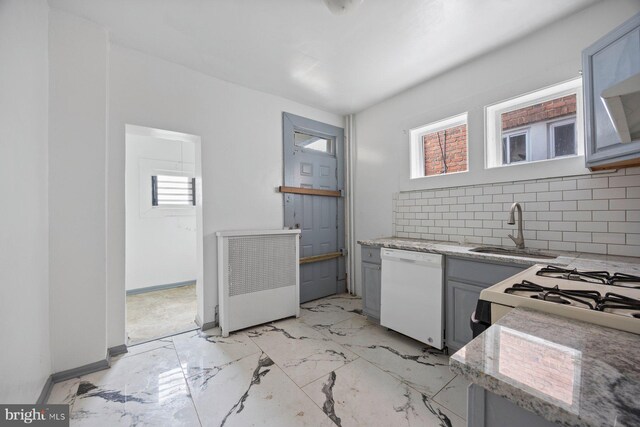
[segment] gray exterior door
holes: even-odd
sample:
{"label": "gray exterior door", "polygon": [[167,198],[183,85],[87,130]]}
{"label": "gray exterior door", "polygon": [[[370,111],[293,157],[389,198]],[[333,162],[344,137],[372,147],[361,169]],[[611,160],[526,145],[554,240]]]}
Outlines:
{"label": "gray exterior door", "polygon": [[[338,191],[343,189],[344,175],[343,159],[344,129],[283,112],[284,176],[284,186]],[[301,229],[300,254],[301,258],[337,252],[344,247],[344,201],[342,197],[335,197],[314,195],[284,194],[284,227]],[[345,291],[346,277],[344,257],[337,258],[300,265],[300,303]]]}

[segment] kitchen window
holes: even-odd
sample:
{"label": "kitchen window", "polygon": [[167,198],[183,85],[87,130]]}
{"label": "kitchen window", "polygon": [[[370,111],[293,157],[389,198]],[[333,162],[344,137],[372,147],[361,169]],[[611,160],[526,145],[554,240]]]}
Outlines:
{"label": "kitchen window", "polygon": [[582,138],[581,126],[582,120],[582,110],[581,79],[579,78],[486,107],[486,167],[490,168],[534,162],[584,154],[579,142]]}
{"label": "kitchen window", "polygon": [[468,171],[467,128],[467,113],[459,115],[428,124],[414,129],[410,130],[411,154],[411,178],[417,178],[463,172]]}

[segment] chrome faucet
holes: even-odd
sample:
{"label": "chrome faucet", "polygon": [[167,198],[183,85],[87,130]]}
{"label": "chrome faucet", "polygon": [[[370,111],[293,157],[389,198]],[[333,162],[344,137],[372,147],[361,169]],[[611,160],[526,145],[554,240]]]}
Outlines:
{"label": "chrome faucet", "polygon": [[507,223],[511,225],[515,224],[515,211],[517,208],[518,214],[518,232],[517,237],[514,238],[513,235],[509,234],[508,237],[512,239],[516,245],[517,249],[523,249],[525,248],[523,232],[523,216],[522,209],[519,203],[515,202],[517,203],[513,203],[510,209],[509,216]]}

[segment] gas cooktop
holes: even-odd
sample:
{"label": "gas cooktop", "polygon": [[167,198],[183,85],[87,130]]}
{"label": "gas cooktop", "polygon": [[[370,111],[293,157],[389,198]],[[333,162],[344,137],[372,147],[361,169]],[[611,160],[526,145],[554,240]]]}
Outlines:
{"label": "gas cooktop", "polygon": [[480,300],[491,304],[491,323],[495,322],[513,307],[523,306],[601,325],[640,334],[640,277],[628,274],[605,271],[592,271],[562,268],[549,265],[536,265],[481,292]]}

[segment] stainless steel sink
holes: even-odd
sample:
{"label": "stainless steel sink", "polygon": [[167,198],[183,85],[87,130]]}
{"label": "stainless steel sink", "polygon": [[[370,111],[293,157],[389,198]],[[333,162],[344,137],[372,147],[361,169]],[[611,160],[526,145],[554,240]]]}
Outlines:
{"label": "stainless steel sink", "polygon": [[471,252],[484,253],[504,255],[511,256],[528,258],[547,259],[554,259],[558,256],[547,253],[541,252],[534,250],[511,248],[493,247],[485,246],[483,247],[478,247],[468,250]]}

